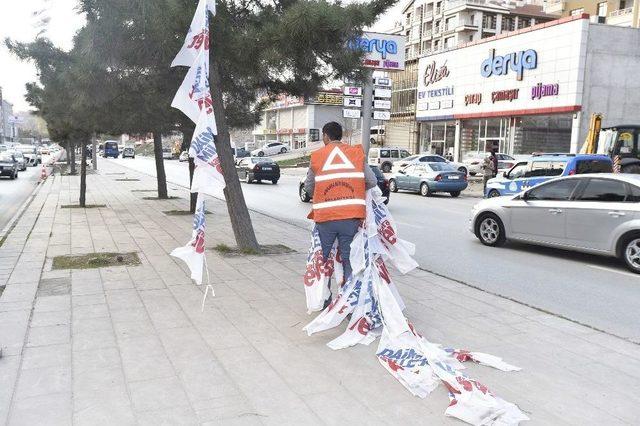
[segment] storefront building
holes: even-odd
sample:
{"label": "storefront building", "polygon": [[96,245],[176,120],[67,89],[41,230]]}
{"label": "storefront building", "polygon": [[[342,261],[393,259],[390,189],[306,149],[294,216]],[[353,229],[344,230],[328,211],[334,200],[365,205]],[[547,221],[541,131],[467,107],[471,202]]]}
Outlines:
{"label": "storefront building", "polygon": [[640,124],[640,82],[631,71],[640,68],[640,33],[637,29],[616,27],[591,23],[587,14],[562,19],[476,42],[439,54],[421,58],[418,67],[418,85],[416,107],[420,151],[452,155],[457,158],[495,146],[501,152],[516,155],[537,152],[578,152],[587,134],[590,115],[595,112],[604,113],[603,126],[622,124]]}
{"label": "storefront building", "polygon": [[253,130],[254,144],[250,148],[257,148],[267,143],[276,142],[284,143],[292,150],[308,148],[321,142],[321,127],[328,122],[335,121],[344,125],[348,137],[349,129],[358,128],[360,120],[345,119],[342,117],[343,97],[341,88],[333,90],[324,90],[309,98],[286,96],[281,96],[263,112],[263,119]]}

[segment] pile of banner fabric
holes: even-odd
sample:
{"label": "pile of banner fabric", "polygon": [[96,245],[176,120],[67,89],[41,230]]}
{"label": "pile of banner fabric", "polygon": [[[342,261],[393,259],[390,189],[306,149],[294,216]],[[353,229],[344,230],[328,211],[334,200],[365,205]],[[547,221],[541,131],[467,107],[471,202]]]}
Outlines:
{"label": "pile of banner fabric", "polygon": [[[497,357],[482,353],[442,347],[429,341],[417,332],[403,314],[404,304],[385,265],[388,261],[404,274],[418,266],[411,257],[415,249],[414,245],[398,238],[394,222],[385,205],[378,188],[367,191],[367,216],[352,243],[350,259],[354,275],[340,286],[338,297],[310,323],[303,328],[309,335],[335,327],[350,315],[349,323],[344,333],[327,344],[335,350],[359,344],[368,345],[380,336],[377,354],[380,363],[413,395],[424,398],[442,382],[449,393],[450,402],[445,414],[475,425],[515,425],[529,418],[516,406],[494,395],[485,386],[463,374],[463,362],[468,360],[504,371],[519,371],[517,367],[507,364]],[[339,254],[335,245],[328,260],[324,263],[317,230],[314,227],[304,280],[308,311],[321,311],[324,301],[329,296],[328,283],[333,274],[339,283],[343,281]]]}
{"label": "pile of banner fabric", "polygon": [[[205,232],[205,208],[203,194],[214,195],[215,191],[226,187],[214,141],[217,132],[209,81],[209,12],[215,15],[215,0],[200,0],[187,35],[180,51],[170,66],[188,66],[189,70],[171,105],[180,110],[196,124],[188,155],[194,159],[195,169],[190,192],[198,192],[196,211],[194,218],[192,238],[187,244],[172,251],[171,255],[184,260],[191,272],[191,277],[198,285],[202,285],[203,269],[207,271],[204,242]],[[209,290],[214,293],[209,281],[202,301],[203,306]]]}

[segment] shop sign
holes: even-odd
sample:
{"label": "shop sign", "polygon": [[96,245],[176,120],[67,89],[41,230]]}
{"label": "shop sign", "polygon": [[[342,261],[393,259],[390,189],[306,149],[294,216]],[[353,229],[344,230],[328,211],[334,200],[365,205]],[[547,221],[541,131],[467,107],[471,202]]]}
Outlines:
{"label": "shop sign", "polygon": [[501,90],[492,92],[491,98],[493,103],[500,101],[508,101],[510,102],[516,99],[518,99],[519,89],[509,89],[507,90]]}
{"label": "shop sign", "polygon": [[479,105],[482,101],[482,94],[480,93],[475,93],[473,94],[466,94],[464,100],[465,106],[469,106],[467,105],[472,104]]}
{"label": "shop sign", "polygon": [[556,84],[546,84],[538,83],[537,85],[532,87],[531,92],[531,99],[533,100],[548,96],[557,96],[559,93],[559,84],[555,83]]}
{"label": "shop sign", "polygon": [[275,134],[277,133],[276,129],[269,129],[265,128],[264,130],[263,128],[263,133],[266,134]]}
{"label": "shop sign", "polygon": [[285,134],[292,134],[293,132],[293,130],[291,129],[278,129],[277,132],[278,135]]}
{"label": "shop sign", "polygon": [[418,98],[421,99],[429,97],[433,97],[452,96],[454,95],[454,86],[448,86],[442,88],[423,91],[418,93]]}
{"label": "shop sign", "polygon": [[342,94],[333,92],[319,92],[313,97],[309,98],[308,102],[313,104],[336,105],[342,105]]}
{"label": "shop sign", "polygon": [[374,91],[374,97],[381,98],[391,98],[393,92],[389,89],[381,88],[375,88]]}
{"label": "shop sign", "polygon": [[362,88],[360,87],[349,86],[345,86],[343,90],[344,95],[351,96],[362,96]]}
{"label": "shop sign", "polygon": [[443,100],[445,101],[441,101],[441,108],[444,109],[448,109],[453,108],[453,100]]}
{"label": "shop sign", "polygon": [[436,61],[432,61],[431,63],[426,66],[424,78],[424,83],[425,87],[440,81],[451,75],[446,65],[446,61],[440,66],[437,65]]}
{"label": "shop sign", "polygon": [[525,51],[515,52],[502,56],[495,56],[495,49],[491,49],[489,58],[485,59],[481,65],[481,75],[486,78],[487,78],[493,75],[507,75],[509,69],[516,72],[517,80],[521,82],[525,68],[526,69],[535,69],[537,66],[537,53],[535,50],[531,49]]}
{"label": "shop sign", "polygon": [[306,132],[306,128],[296,128],[298,129],[293,129],[293,133],[296,134],[305,134]]}
{"label": "shop sign", "polygon": [[391,116],[390,115],[390,111],[373,111],[373,119],[376,120],[390,120]]}
{"label": "shop sign", "polygon": [[357,109],[352,109],[344,108],[343,111],[343,117],[346,118],[352,118],[356,119],[361,117],[361,110]]}
{"label": "shop sign", "polygon": [[373,105],[374,109],[391,109],[391,101],[387,100],[374,100]]}
{"label": "shop sign", "polygon": [[386,70],[403,70],[405,59],[405,36],[369,32],[365,32],[361,37],[358,37],[348,43],[349,47],[355,50],[361,50],[364,54],[363,64],[365,67]]}
{"label": "shop sign", "polygon": [[428,105],[428,109],[431,110],[436,110],[440,109],[440,101],[437,101],[433,102],[429,102]]}
{"label": "shop sign", "polygon": [[374,86],[387,87],[391,87],[392,85],[392,80],[389,78],[385,78],[387,77],[383,78],[374,78]]}
{"label": "shop sign", "polygon": [[343,106],[347,107],[351,107],[360,108],[362,105],[362,98],[356,97],[344,97],[343,100]]}

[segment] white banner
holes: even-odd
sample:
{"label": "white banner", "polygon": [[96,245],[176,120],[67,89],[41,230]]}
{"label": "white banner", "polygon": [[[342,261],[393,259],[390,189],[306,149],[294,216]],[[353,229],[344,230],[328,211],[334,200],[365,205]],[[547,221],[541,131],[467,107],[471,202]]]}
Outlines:
{"label": "white banner", "polygon": [[213,114],[213,107],[209,83],[209,62],[208,51],[200,51],[196,61],[190,69],[175,96],[172,102],[171,106],[180,110],[191,119],[194,123],[198,122],[200,111],[203,110],[208,114]]}
{"label": "white banner", "polygon": [[193,158],[196,166],[194,173],[191,189],[192,192],[199,192],[214,195],[219,190],[225,188],[225,182],[214,141],[214,136],[217,132],[213,114],[208,114],[203,110],[199,116],[198,120],[189,151],[189,156]]}
{"label": "white banner", "polygon": [[209,51],[209,26],[207,12],[208,11],[215,15],[215,0],[200,0],[187,35],[180,51],[172,63],[170,67],[181,66],[186,66],[190,67],[195,61],[199,52],[203,50]]}

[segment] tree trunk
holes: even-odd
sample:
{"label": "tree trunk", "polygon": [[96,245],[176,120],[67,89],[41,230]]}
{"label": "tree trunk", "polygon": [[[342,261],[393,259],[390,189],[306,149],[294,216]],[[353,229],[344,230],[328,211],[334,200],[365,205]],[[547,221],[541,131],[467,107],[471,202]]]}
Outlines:
{"label": "tree trunk", "polygon": [[154,147],[154,152],[156,167],[158,199],[168,199],[168,194],[166,180],[166,175],[164,167],[163,159],[162,144],[162,135],[161,131],[153,131]]}
{"label": "tree trunk", "polygon": [[71,145],[70,141],[67,141],[66,144],[66,154],[67,170],[70,170],[71,162]]}
{"label": "tree trunk", "polygon": [[75,176],[76,172],[76,147],[75,143],[71,142],[70,141],[71,150],[70,148],[71,162],[71,167],[70,174]]}
{"label": "tree trunk", "polygon": [[[183,129],[183,139],[181,147],[181,151],[189,151],[191,140],[193,139],[193,135],[195,128],[192,126],[186,127],[186,125]],[[188,161],[188,165],[190,188],[192,183],[195,168],[195,164],[193,158],[189,157]],[[190,193],[190,212],[195,213],[197,205],[197,200],[198,192],[194,193]]]}
{"label": "tree trunk", "polygon": [[240,249],[258,251],[259,247],[252,224],[251,219],[242,191],[235,166],[233,153],[230,143],[230,138],[224,108],[219,70],[215,55],[210,55],[210,75],[212,100],[217,129],[217,134],[215,142],[226,184],[224,191],[228,210],[236,242]]}
{"label": "tree trunk", "polygon": [[81,148],[81,160],[80,183],[80,194],[79,203],[81,207],[86,207],[86,171],[87,167],[86,160],[87,153],[86,148],[86,141],[82,141]]}

